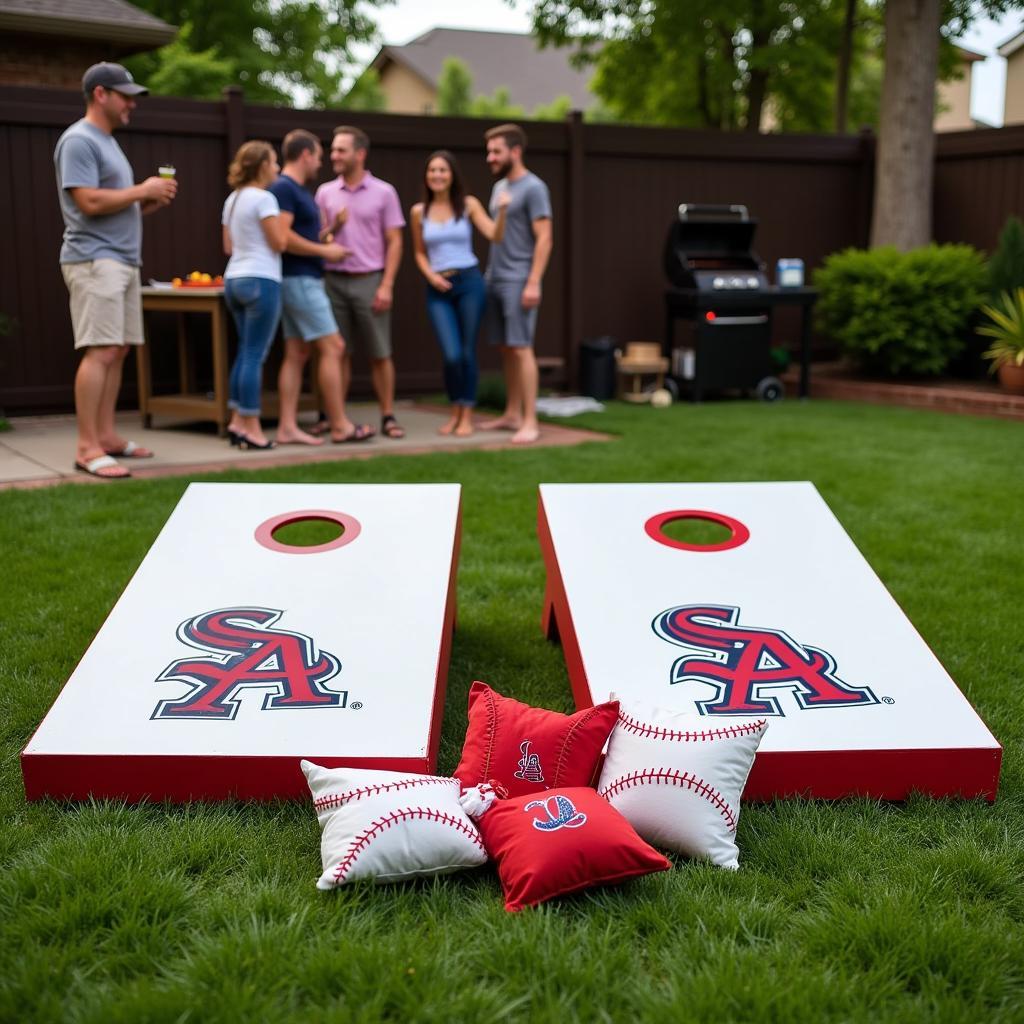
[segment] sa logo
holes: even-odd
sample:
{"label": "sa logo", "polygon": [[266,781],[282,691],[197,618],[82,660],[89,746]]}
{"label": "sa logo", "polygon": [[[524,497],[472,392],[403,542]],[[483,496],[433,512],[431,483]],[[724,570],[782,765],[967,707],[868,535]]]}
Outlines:
{"label": "sa logo", "polygon": [[185,697],[159,702],[151,718],[156,719],[234,719],[246,688],[265,689],[262,710],[346,707],[347,691],[326,689],[326,685],[342,668],[337,658],[326,651],[317,651],[311,638],[298,633],[271,628],[283,614],[281,610],[253,607],[238,607],[209,612],[184,621],[176,630],[179,641],[204,652],[207,656],[175,660],[161,672],[156,681],[174,680],[192,687]]}
{"label": "sa logo", "polygon": [[711,686],[715,696],[695,702],[699,713],[709,715],[785,715],[777,698],[765,691],[782,688],[790,689],[800,709],[878,704],[878,699],[869,688],[850,685],[837,677],[834,657],[822,650],[797,643],[781,630],[740,625],[738,607],[710,605],[683,605],[661,612],[651,624],[656,635],[693,653],[676,660],[671,671],[671,684],[693,681]]}

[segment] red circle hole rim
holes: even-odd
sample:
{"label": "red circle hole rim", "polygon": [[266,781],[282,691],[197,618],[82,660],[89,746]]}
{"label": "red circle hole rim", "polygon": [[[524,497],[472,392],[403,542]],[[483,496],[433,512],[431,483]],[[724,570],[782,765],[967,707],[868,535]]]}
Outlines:
{"label": "red circle hole rim", "polygon": [[[663,545],[680,550],[699,552],[720,552],[736,548],[746,543],[750,536],[750,531],[744,523],[736,519],[714,511],[693,509],[684,509],[660,513],[648,519],[645,524],[645,531],[650,538]],[[723,526],[730,530],[731,536],[722,542],[706,545],[691,544],[668,537],[663,531],[665,524],[684,519],[695,519],[713,522]]]}
{"label": "red circle hole rim", "polygon": [[[361,531],[361,525],[358,520],[347,514],[332,510],[311,509],[288,512],[269,518],[259,525],[255,532],[255,539],[263,547],[274,552],[288,554],[317,554],[340,548],[356,540]],[[273,536],[274,531],[283,526],[308,520],[325,520],[341,526],[343,531],[339,537],[320,545],[305,546],[284,544],[276,540]]]}

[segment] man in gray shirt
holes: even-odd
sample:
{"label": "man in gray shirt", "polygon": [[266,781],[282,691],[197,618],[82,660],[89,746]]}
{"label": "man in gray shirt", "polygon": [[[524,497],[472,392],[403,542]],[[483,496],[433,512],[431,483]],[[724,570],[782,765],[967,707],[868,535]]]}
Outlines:
{"label": "man in gray shirt", "polygon": [[65,228],[59,263],[70,294],[71,316],[76,348],[84,351],[75,377],[75,400],[78,434],[75,468],[102,479],[121,479],[131,474],[113,458],[150,458],[153,452],[121,437],[115,428],[115,410],[127,346],[143,344],[140,289],[141,241],[141,216],[170,204],[177,192],[176,180],[154,176],[136,186],[131,166],[112,134],[128,123],[138,95],[148,94],[122,65],[104,62],[90,67],[82,78],[87,113],[60,136],[54,154],[58,192]]}
{"label": "man in gray shirt", "polygon": [[490,197],[490,213],[495,219],[498,214],[498,196],[507,189],[510,195],[503,241],[491,245],[486,275],[487,290],[486,329],[490,341],[501,345],[507,396],[505,412],[498,418],[481,424],[482,429],[512,429],[512,444],[531,444],[540,437],[536,411],[539,377],[533,345],[543,277],[552,250],[552,210],[546,183],[527,169],[522,161],[527,139],[521,127],[513,124],[504,124],[485,132],[487,164],[497,181]]}

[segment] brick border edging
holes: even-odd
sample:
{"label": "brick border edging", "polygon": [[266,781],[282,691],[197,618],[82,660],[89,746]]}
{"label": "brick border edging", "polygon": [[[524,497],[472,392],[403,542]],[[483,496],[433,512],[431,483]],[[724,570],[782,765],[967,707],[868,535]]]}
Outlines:
{"label": "brick border edging", "polygon": [[[988,416],[1013,420],[1024,421],[1024,397],[998,391],[924,384],[908,384],[880,381],[870,381],[832,376],[826,373],[815,375],[812,367],[810,390],[810,398],[846,400],[930,410],[961,415]],[[788,374],[783,378],[788,389],[796,390],[798,378],[793,374]]]}

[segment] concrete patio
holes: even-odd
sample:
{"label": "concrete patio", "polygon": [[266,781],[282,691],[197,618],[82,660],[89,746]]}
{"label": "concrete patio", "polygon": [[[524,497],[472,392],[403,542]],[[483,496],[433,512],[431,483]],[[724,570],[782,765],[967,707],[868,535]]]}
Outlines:
{"label": "concrete patio", "polygon": [[[445,408],[407,402],[396,404],[396,415],[407,433],[400,441],[378,436],[361,443],[328,444],[318,447],[283,445],[269,451],[239,451],[217,436],[212,424],[170,424],[147,430],[140,428],[138,413],[126,412],[118,415],[118,426],[123,436],[154,450],[154,458],[142,460],[120,460],[138,478],[213,472],[236,468],[291,466],[306,463],[399,454],[417,454],[442,451],[490,450],[522,447],[509,444],[510,433],[479,431],[466,438],[445,437],[436,432],[448,415]],[[45,486],[67,482],[111,484],[74,469],[75,419],[70,415],[11,418],[12,430],[0,433],[0,488]],[[531,447],[559,446],[610,439],[608,435],[544,422],[539,441]],[[348,412],[353,421],[379,425],[376,405],[351,404]]]}

